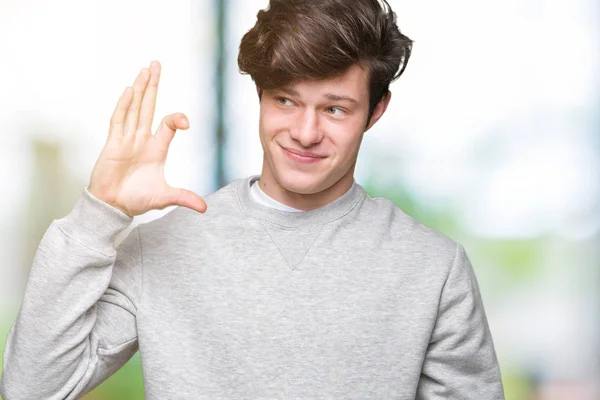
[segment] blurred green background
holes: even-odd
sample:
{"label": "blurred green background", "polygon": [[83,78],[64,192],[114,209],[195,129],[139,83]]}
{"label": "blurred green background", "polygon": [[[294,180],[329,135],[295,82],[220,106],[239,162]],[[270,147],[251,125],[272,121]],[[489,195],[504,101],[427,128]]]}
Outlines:
{"label": "blurred green background", "polygon": [[[528,0],[444,2],[440,0],[417,2],[389,1],[397,14],[400,29],[416,42],[406,73],[391,88],[393,95],[387,114],[364,138],[354,178],[373,196],[388,197],[409,214],[464,245],[476,271],[501,368],[507,400],[600,399],[600,361],[600,178],[599,5],[591,0],[564,2]],[[108,122],[118,95],[153,58],[163,63],[155,123],[164,115],[178,110],[187,114],[192,126],[173,141],[165,171],[169,183],[205,195],[234,180],[261,172],[262,154],[257,132],[258,104],[251,79],[238,73],[236,59],[240,38],[254,23],[257,11],[268,1],[160,1],[89,2],[0,2],[0,32],[2,53],[7,55],[0,66],[1,125],[0,168],[1,183],[0,278],[0,356],[9,330],[16,317],[35,250],[52,220],[67,215],[85,186],[106,137]],[[138,353],[123,368],[84,398],[89,399],[143,399],[143,378]],[[135,217],[133,226],[163,216],[168,209]]]}

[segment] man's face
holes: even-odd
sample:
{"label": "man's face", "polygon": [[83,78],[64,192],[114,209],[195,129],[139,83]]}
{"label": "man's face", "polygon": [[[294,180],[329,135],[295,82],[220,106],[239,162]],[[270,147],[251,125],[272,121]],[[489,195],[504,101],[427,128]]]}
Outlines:
{"label": "man's face", "polygon": [[[369,96],[368,73],[357,66],[353,66],[344,75],[320,81],[301,81],[287,87],[262,91],[259,126],[261,143],[264,152],[263,169],[261,175],[261,187],[268,195],[289,206],[301,209],[317,208],[334,200],[348,190],[352,184],[355,165],[368,117]],[[389,97],[379,103],[370,122],[369,128],[381,117],[389,101]],[[289,152],[310,153],[315,157],[297,157]]]}

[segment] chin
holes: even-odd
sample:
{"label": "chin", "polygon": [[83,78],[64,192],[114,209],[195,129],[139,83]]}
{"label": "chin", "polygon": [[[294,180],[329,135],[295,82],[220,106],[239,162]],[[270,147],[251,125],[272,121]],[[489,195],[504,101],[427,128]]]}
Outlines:
{"label": "chin", "polygon": [[277,178],[279,185],[289,192],[308,195],[318,193],[326,189],[326,184],[324,179],[319,175],[302,173],[297,171],[291,171],[287,170],[277,174]]}

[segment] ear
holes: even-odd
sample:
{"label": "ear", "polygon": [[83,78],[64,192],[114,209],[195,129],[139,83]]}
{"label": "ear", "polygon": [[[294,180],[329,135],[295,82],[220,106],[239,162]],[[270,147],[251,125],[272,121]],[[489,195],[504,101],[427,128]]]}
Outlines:
{"label": "ear", "polygon": [[387,94],[377,103],[373,112],[369,125],[365,131],[365,132],[372,128],[375,124],[383,115],[387,109],[388,106],[391,99],[392,93],[388,90]]}

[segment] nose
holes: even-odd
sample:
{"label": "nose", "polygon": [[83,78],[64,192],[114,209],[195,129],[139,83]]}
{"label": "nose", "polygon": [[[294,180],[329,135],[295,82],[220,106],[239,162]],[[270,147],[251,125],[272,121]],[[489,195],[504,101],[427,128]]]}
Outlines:
{"label": "nose", "polygon": [[318,143],[322,140],[322,134],[319,125],[318,116],[314,110],[305,110],[304,112],[299,114],[294,127],[290,132],[291,136],[305,147],[309,147],[313,144]]}

